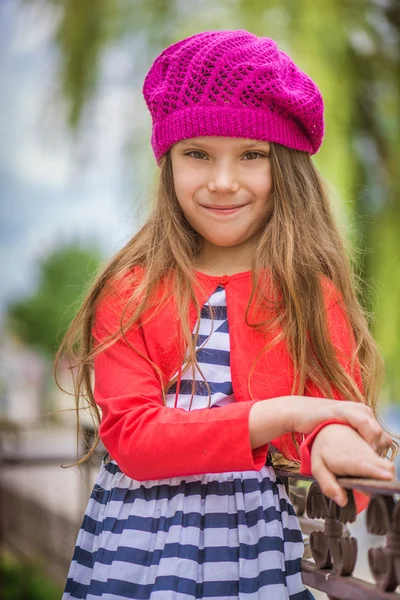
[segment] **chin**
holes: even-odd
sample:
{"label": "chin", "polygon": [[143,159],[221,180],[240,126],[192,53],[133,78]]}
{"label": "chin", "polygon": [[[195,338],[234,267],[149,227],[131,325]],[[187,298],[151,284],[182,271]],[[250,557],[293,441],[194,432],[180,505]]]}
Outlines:
{"label": "chin", "polygon": [[236,237],[234,238],[230,236],[225,236],[209,237],[202,236],[210,243],[216,246],[223,247],[231,247],[235,246],[239,244],[243,241],[241,238]]}
{"label": "chin", "polygon": [[217,239],[219,240],[207,240],[212,244],[220,248],[233,248],[240,245],[240,240],[224,241],[226,240]]}

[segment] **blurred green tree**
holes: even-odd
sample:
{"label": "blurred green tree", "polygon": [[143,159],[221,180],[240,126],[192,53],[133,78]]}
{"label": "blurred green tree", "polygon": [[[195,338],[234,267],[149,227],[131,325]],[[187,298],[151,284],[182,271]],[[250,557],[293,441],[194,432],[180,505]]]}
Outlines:
{"label": "blurred green tree", "polygon": [[55,355],[64,334],[77,311],[86,292],[102,261],[102,257],[97,249],[81,248],[73,245],[57,249],[43,260],[39,268],[39,279],[36,291],[31,296],[10,304],[6,314],[6,328],[24,342],[37,350],[49,358]]}

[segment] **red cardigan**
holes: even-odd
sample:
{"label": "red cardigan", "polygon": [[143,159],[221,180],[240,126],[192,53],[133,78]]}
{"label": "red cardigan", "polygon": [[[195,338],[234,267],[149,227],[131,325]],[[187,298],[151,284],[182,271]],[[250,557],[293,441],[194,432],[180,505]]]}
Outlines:
{"label": "red cardigan", "polygon": [[[160,369],[165,383],[181,368],[184,350],[175,301],[167,302],[155,317],[145,313],[140,324],[130,328],[126,335],[128,341],[142,356],[132,350],[122,338],[94,358],[94,398],[102,412],[99,434],[107,450],[127,476],[140,481],[206,473],[234,471],[260,470],[266,461],[269,443],[255,449],[250,448],[249,412],[254,403],[261,399],[290,395],[293,378],[293,365],[283,340],[261,356],[251,380],[252,399],[248,389],[247,379],[253,360],[265,345],[264,337],[245,323],[245,312],[251,289],[251,271],[219,277],[196,272],[196,279],[203,286],[196,286],[195,291],[199,306],[203,305],[219,284],[225,286],[230,338],[230,365],[235,402],[213,411],[207,408],[190,411],[163,406],[160,382],[154,369],[146,357],[150,358]],[[324,276],[321,281],[327,308],[329,330],[341,364],[349,371],[349,360],[354,341],[344,310],[338,301],[332,283]],[[119,294],[118,289],[102,299],[97,308],[92,332],[96,343],[117,330],[122,310],[130,294]],[[302,452],[299,457],[289,433],[270,442],[290,459],[290,452],[301,461],[301,473],[311,475],[310,450],[315,431],[304,440],[303,434],[295,433]],[[367,506],[369,497],[356,491],[357,513]],[[310,382],[305,395],[322,397],[322,393]],[[195,307],[191,303],[189,316],[191,332],[196,322]],[[360,371],[358,366],[353,376],[362,390]],[[160,283],[160,294],[165,283]]]}

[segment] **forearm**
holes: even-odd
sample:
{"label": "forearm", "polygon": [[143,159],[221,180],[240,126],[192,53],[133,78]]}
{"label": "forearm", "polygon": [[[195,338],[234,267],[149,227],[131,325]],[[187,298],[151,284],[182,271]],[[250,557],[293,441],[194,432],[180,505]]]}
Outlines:
{"label": "forearm", "polygon": [[249,434],[249,413],[253,405],[259,402],[234,402],[225,406],[213,409],[198,409],[189,412],[179,408],[167,408],[146,398],[135,395],[102,398],[100,388],[96,387],[96,399],[102,410],[102,421],[100,425],[100,436],[106,448],[117,462],[124,473],[136,480],[157,479],[202,473],[236,471],[259,470],[265,463],[268,445],[262,444],[256,448],[251,448]]}
{"label": "forearm", "polygon": [[287,433],[291,430],[292,416],[292,411],[286,397],[276,397],[254,403],[249,413],[249,421],[250,443],[252,449],[257,448]]}

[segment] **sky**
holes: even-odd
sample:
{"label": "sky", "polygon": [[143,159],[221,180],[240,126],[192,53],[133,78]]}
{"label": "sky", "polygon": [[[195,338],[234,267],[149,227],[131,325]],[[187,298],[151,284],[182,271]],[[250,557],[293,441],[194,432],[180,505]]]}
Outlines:
{"label": "sky", "polygon": [[142,201],[151,171],[138,173],[127,159],[127,146],[134,136],[150,136],[151,122],[140,94],[140,86],[133,85],[137,74],[135,70],[137,50],[143,40],[125,40],[105,53],[95,102],[90,107],[90,118],[86,117],[76,140],[66,124],[64,100],[59,92],[59,51],[53,39],[58,17],[54,9],[46,2],[23,3],[17,0],[1,0],[0,5],[0,263],[1,267],[0,318],[4,317],[7,304],[33,292],[37,282],[39,261],[61,243],[67,243],[75,240],[97,244],[105,259],[118,251],[137,229],[135,206]]}

